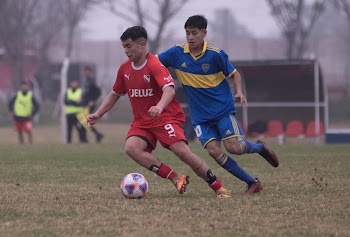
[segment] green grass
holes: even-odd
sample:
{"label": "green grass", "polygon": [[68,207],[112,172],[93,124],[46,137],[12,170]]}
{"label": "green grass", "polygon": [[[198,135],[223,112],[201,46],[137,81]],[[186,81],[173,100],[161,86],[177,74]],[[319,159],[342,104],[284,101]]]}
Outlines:
{"label": "green grass", "polygon": [[[186,194],[180,196],[169,181],[160,178],[149,171],[139,166],[124,154],[123,143],[125,132],[112,136],[117,129],[110,128],[111,133],[99,146],[91,141],[89,145],[72,144],[64,145],[49,139],[45,143],[45,134],[52,134],[50,128],[46,128],[44,133],[38,128],[35,134],[37,144],[21,146],[4,138],[3,134],[10,136],[11,131],[0,130],[0,236],[178,236],[350,236],[350,230],[350,145],[322,145],[300,144],[280,146],[272,144],[272,148],[280,155],[281,166],[275,169],[257,155],[247,155],[236,157],[237,162],[249,172],[260,179],[264,186],[263,192],[256,195],[244,196],[245,184],[230,175],[216,164],[197,143],[192,143],[191,148],[208,162],[215,174],[221,178],[226,187],[232,191],[233,195],[230,199],[216,199],[213,191],[187,167],[168,151],[158,147],[155,153],[159,158],[180,173],[185,173],[191,175],[191,181]],[[127,200],[120,194],[119,185],[122,177],[130,172],[140,172],[148,179],[150,187],[147,198],[140,200]]]}

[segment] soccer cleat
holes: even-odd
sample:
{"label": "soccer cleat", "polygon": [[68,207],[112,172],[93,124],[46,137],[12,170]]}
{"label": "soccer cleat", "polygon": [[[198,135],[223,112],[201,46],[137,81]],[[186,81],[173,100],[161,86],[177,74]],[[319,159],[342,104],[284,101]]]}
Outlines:
{"label": "soccer cleat", "polygon": [[245,192],[245,194],[251,194],[260,192],[263,188],[262,185],[258,179],[257,178],[255,183],[248,184],[247,188]]}
{"label": "soccer cleat", "polygon": [[268,163],[274,167],[278,167],[279,165],[279,160],[276,154],[271,150],[267,147],[266,143],[260,140],[257,140],[257,144],[258,143],[262,144],[263,148],[263,151],[260,153],[259,153]]}
{"label": "soccer cleat", "polygon": [[230,191],[224,188],[225,187],[221,187],[217,190],[216,191],[217,198],[227,198],[231,197],[231,195]]}
{"label": "soccer cleat", "polygon": [[191,177],[184,175],[179,176],[177,179],[176,178],[173,182],[173,183],[177,189],[177,190],[180,194],[184,194],[182,193],[186,192],[187,185],[189,184],[189,178]]}

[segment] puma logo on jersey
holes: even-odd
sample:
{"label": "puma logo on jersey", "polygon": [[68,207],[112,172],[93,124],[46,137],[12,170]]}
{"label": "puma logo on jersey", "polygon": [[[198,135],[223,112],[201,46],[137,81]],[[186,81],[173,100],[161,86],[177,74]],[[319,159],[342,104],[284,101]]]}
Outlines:
{"label": "puma logo on jersey", "polygon": [[127,75],[126,73],[125,76],[129,81],[130,75],[130,74]]}
{"label": "puma logo on jersey", "polygon": [[129,89],[129,93],[130,97],[149,97],[154,96],[153,91],[153,89]]}

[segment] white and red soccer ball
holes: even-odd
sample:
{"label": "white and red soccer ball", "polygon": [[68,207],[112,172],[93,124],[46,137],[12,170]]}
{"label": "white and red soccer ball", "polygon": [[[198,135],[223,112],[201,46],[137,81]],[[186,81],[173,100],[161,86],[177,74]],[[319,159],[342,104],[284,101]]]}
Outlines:
{"label": "white and red soccer ball", "polygon": [[143,198],[146,196],[148,189],[148,183],[145,177],[142,175],[138,173],[129,173],[123,178],[121,182],[120,187],[122,193],[125,197],[130,199],[134,199],[139,198],[137,199]]}

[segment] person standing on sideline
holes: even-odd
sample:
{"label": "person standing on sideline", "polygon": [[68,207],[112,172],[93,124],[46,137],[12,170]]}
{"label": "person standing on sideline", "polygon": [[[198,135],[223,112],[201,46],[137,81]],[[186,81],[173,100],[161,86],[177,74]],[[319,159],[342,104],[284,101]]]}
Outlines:
{"label": "person standing on sideline", "polygon": [[[87,114],[91,113],[95,110],[96,106],[96,103],[101,94],[101,90],[96,84],[93,71],[90,67],[86,66],[84,69],[85,82],[83,90],[82,102],[82,106],[83,106],[88,108],[88,112]],[[100,132],[94,127],[90,129],[95,135],[97,144],[98,142],[99,144],[104,136],[101,132]]]}
{"label": "person standing on sideline", "polygon": [[247,106],[247,100],[242,91],[242,84],[240,74],[229,61],[228,56],[224,51],[216,47],[209,45],[204,39],[207,33],[207,19],[203,16],[199,15],[195,15],[188,18],[184,26],[186,34],[187,44],[179,45],[174,46],[157,56],[165,67],[173,67],[187,95],[190,107],[192,122],[196,134],[204,148],[208,151],[209,155],[215,159],[219,165],[241,180],[247,183],[246,195],[262,191],[262,185],[260,181],[250,175],[237,164],[236,161],[222,151],[221,142],[223,142],[225,148],[228,153],[236,155],[241,155],[247,153],[258,153],[264,158],[274,167],[278,167],[279,163],[278,158],[274,152],[270,150],[264,142],[259,140],[255,143],[241,139],[244,135],[235,116],[235,108],[234,99],[227,79],[232,79],[233,81],[236,93],[234,97],[239,100],[242,106]]}
{"label": "person standing on sideline", "polygon": [[91,126],[95,125],[98,120],[115,105],[121,96],[127,94],[129,98],[133,111],[134,119],[131,123],[131,127],[126,137],[125,150],[127,155],[140,165],[152,171],[162,178],[170,179],[180,194],[184,193],[189,182],[189,177],[185,175],[179,175],[171,168],[159,160],[152,152],[156,147],[157,140],[165,148],[170,150],[182,161],[191,167],[194,172],[208,183],[209,187],[215,191],[217,197],[222,198],[231,197],[230,192],[223,187],[220,179],[216,177],[210,169],[206,162],[192,152],[188,146],[184,133],[183,124],[185,117],[184,113],[175,97],[174,81],[169,72],[159,61],[155,56],[148,52],[147,47],[147,32],[142,26],[134,26],[126,30],[120,37],[124,51],[129,59],[120,66],[117,75],[112,91],[109,93],[95,113],[88,115],[87,119],[87,123]]}
{"label": "person standing on sideline", "polygon": [[67,122],[67,144],[71,143],[72,139],[72,133],[73,127],[75,127],[79,135],[79,141],[82,143],[87,143],[86,130],[77,119],[77,113],[78,115],[81,111],[82,113],[83,108],[80,104],[82,99],[82,90],[79,86],[79,82],[76,80],[72,80],[66,92],[64,102],[66,106],[65,105],[65,110]]}
{"label": "person standing on sideline", "polygon": [[29,85],[26,81],[22,81],[20,86],[20,90],[17,93],[9,102],[8,106],[10,114],[14,121],[14,127],[18,135],[19,144],[23,144],[24,142],[23,132],[28,133],[28,141],[31,145],[33,141],[32,130],[32,119],[35,114],[39,111],[40,106],[33,94],[31,90],[29,90]]}

